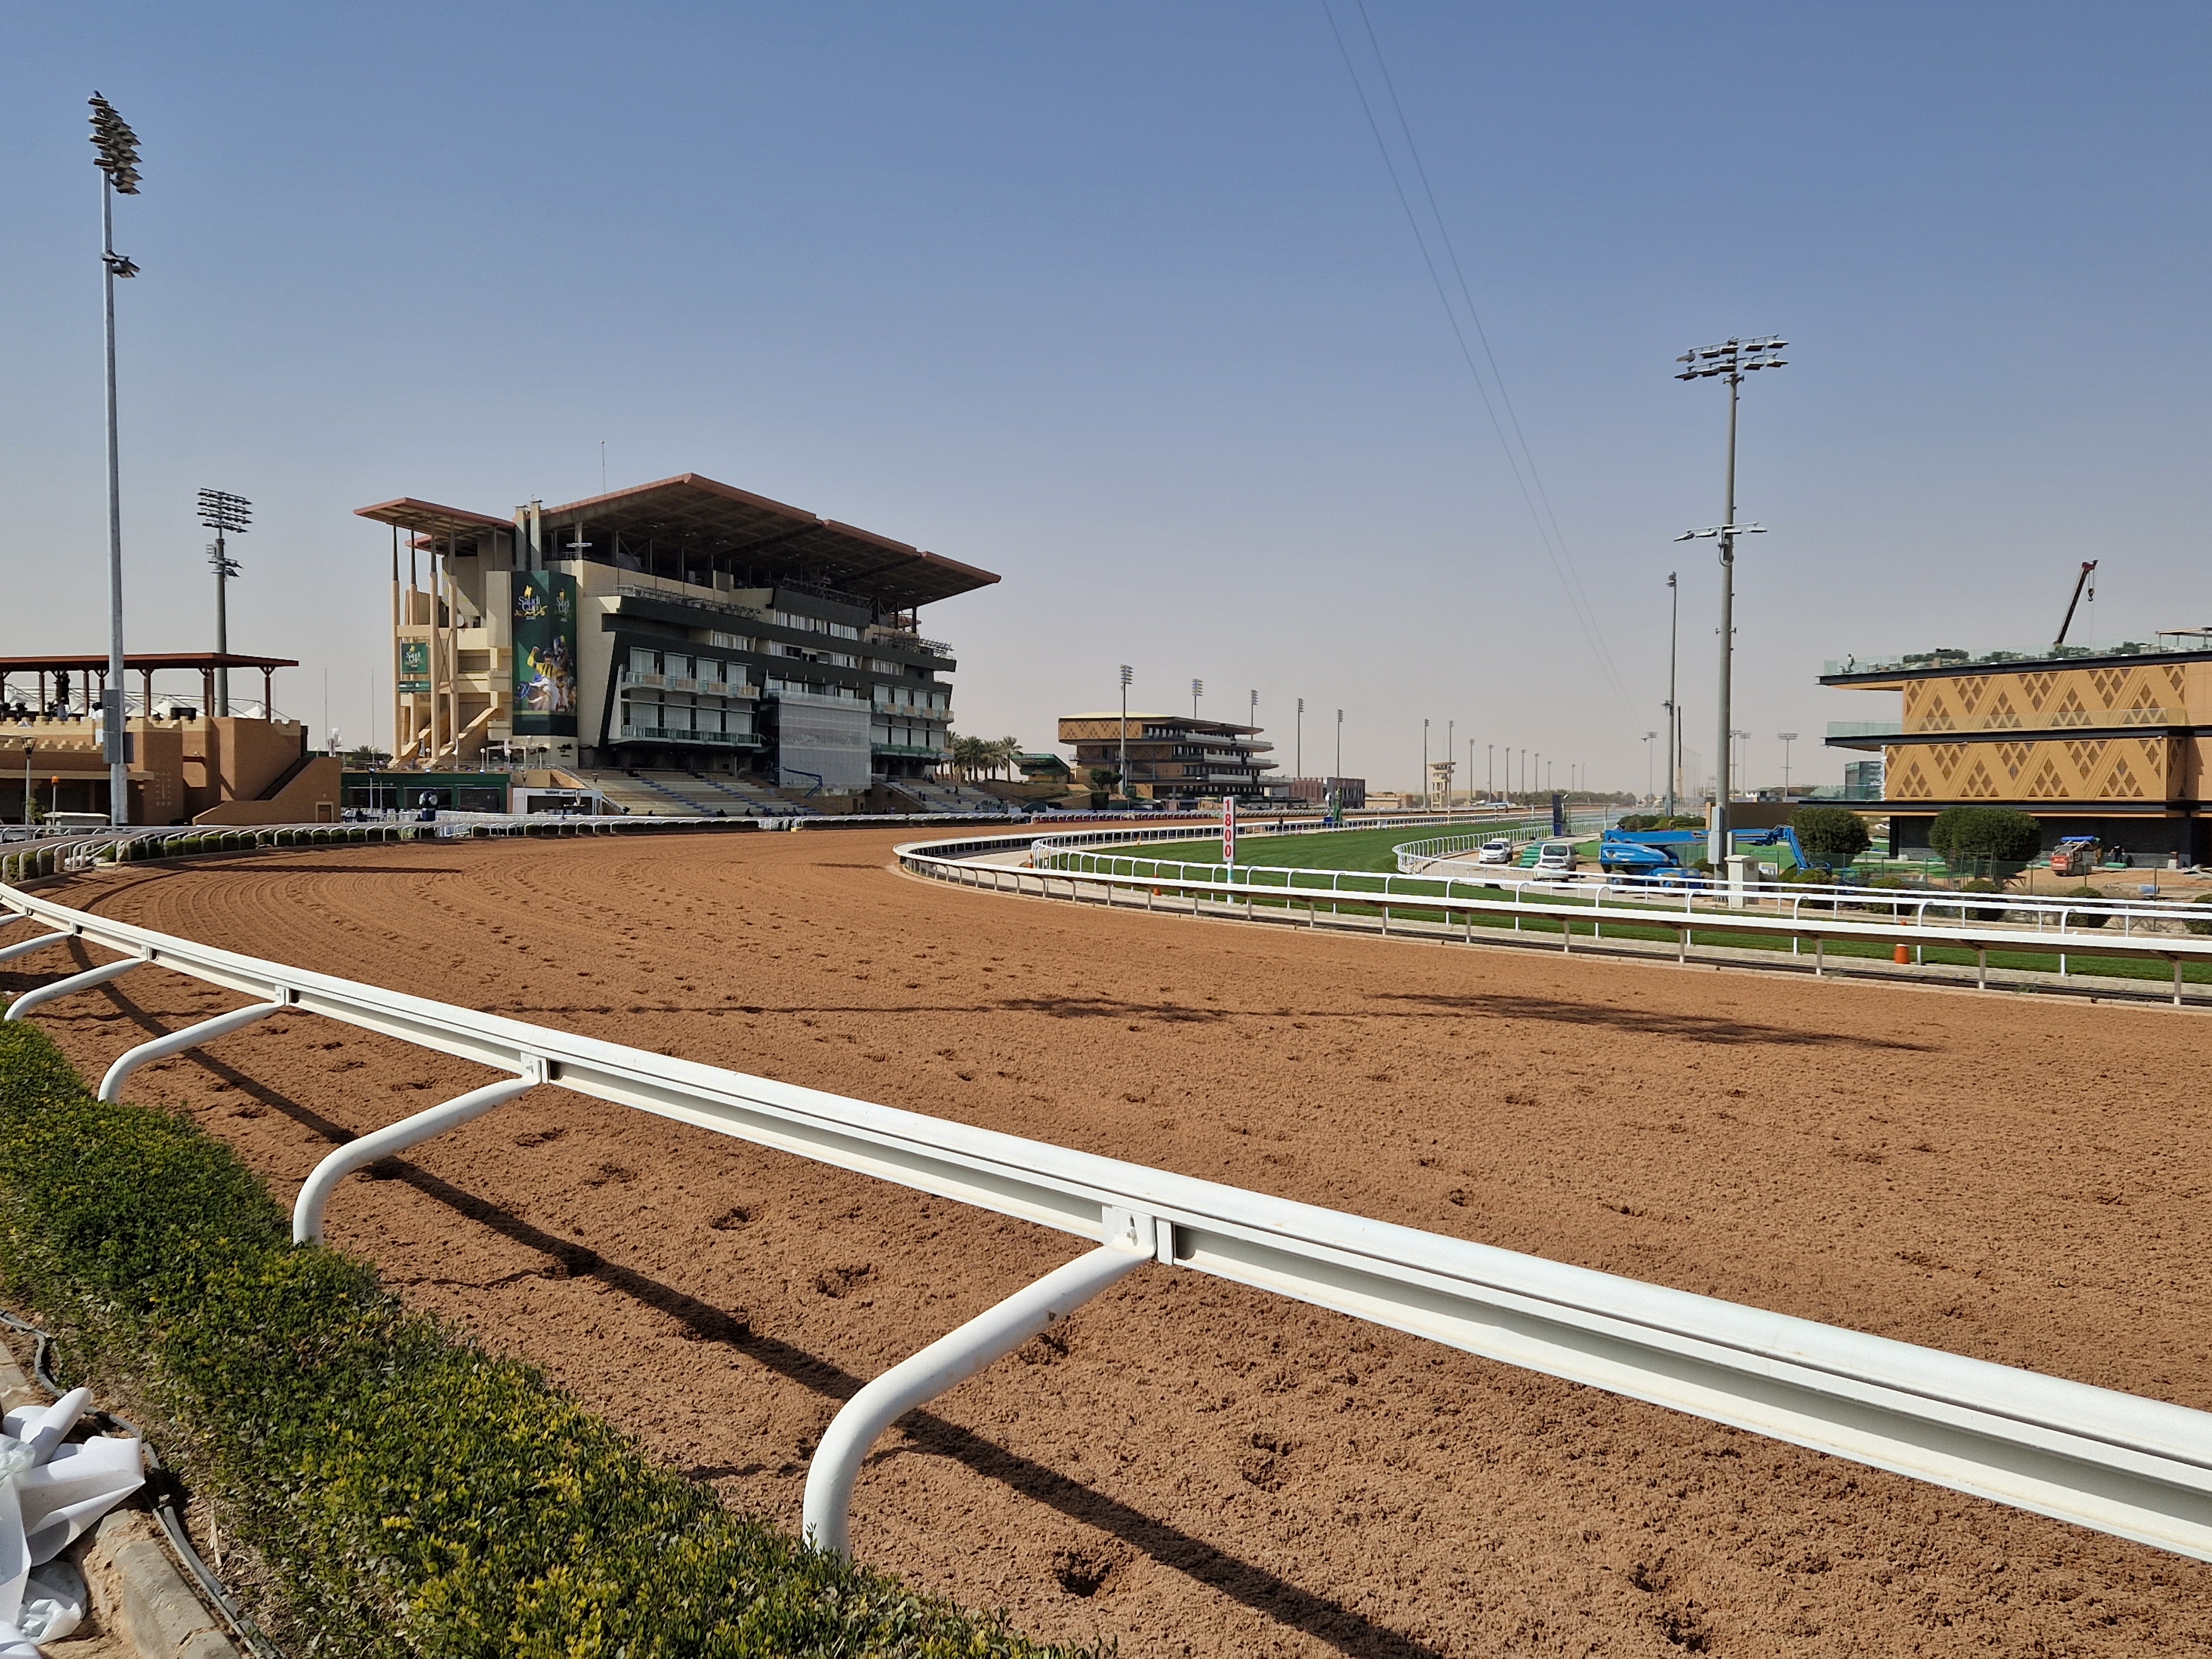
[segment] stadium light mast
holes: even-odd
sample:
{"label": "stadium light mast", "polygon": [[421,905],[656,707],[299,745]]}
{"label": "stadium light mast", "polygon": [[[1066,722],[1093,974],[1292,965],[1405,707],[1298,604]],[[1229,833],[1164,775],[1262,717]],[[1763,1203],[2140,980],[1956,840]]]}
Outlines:
{"label": "stadium light mast", "polygon": [[1202,680],[1194,678],[1191,683],[1191,691],[1194,711],[1194,720],[1197,720],[1198,715],[1199,702],[1203,694],[1204,688]]}
{"label": "stadium light mast", "polygon": [[1647,800],[1654,794],[1652,763],[1653,757],[1652,743],[1660,734],[1655,731],[1646,731],[1644,740],[1647,753]]}
{"label": "stadium light mast", "polygon": [[1429,810],[1431,794],[1428,766],[1428,744],[1431,722],[1429,717],[1424,717],[1422,723],[1423,765],[1421,775],[1424,796],[1424,810]]}
{"label": "stadium light mast", "polygon": [[1796,740],[1799,734],[1792,731],[1777,733],[1784,748],[1784,799],[1786,805],[1790,796],[1790,745]]}
{"label": "stadium light mast", "polygon": [[138,267],[112,249],[112,205],[115,194],[139,194],[137,137],[106,100],[95,91],[89,100],[96,166],[100,173],[106,371],[106,456],[109,519],[108,572],[110,635],[107,684],[103,692],[104,749],[109,769],[111,824],[120,826],[129,823],[128,735],[124,718],[125,675],[114,283],[137,276]]}
{"label": "stadium light mast", "polygon": [[1119,781],[1122,797],[1125,800],[1133,799],[1128,774],[1127,731],[1128,690],[1133,680],[1133,665],[1123,664],[1119,665],[1119,678],[1121,703],[1118,768],[1121,775]]}
{"label": "stadium light mast", "polygon": [[[246,498],[224,491],[203,489],[198,492],[198,516],[201,525],[216,531],[217,540],[210,550],[210,562],[216,573],[216,650],[219,657],[228,655],[227,624],[227,580],[240,574],[241,567],[227,555],[227,536],[246,533],[250,526],[251,504]],[[228,718],[231,713],[228,666],[219,664],[215,672],[215,714]]]}
{"label": "stadium light mast", "polygon": [[1789,343],[1778,336],[1748,339],[1732,337],[1720,344],[1691,349],[1675,361],[1686,366],[1674,377],[1684,381],[1718,376],[1725,378],[1729,392],[1724,523],[1712,529],[1686,532],[1676,540],[1710,536],[1718,539],[1722,580],[1719,666],[1718,754],[1713,815],[1709,827],[1708,859],[1717,871],[1729,849],[1728,823],[1730,787],[1729,750],[1732,716],[1731,704],[1733,570],[1736,536],[1762,528],[1735,523],[1739,392],[1745,374],[1787,365],[1778,354]]}
{"label": "stadium light mast", "polygon": [[1680,769],[1678,750],[1679,721],[1676,696],[1676,686],[1679,626],[1679,587],[1677,573],[1670,572],[1667,579],[1670,604],[1670,633],[1668,691],[1665,707],[1668,717],[1666,816],[1671,819],[1677,812],[1677,781]]}
{"label": "stadium light mast", "polygon": [[1305,700],[1302,696],[1296,698],[1294,736],[1294,774],[1303,779],[1302,745],[1302,735],[1303,716],[1305,708]]}

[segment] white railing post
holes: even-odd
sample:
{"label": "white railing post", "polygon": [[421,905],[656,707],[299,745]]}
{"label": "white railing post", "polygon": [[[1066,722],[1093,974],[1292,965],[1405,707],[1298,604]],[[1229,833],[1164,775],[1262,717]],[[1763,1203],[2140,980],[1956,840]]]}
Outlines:
{"label": "white railing post", "polygon": [[313,1170],[296,1199],[293,1218],[293,1239],[298,1245],[321,1242],[326,1203],[338,1183],[347,1175],[473,1119],[547,1080],[545,1066],[538,1061],[529,1074],[486,1085],[349,1142],[331,1153]]}
{"label": "white railing post", "polygon": [[869,1448],[896,1419],[969,1378],[1152,1260],[1157,1254],[1151,1218],[1126,1214],[1127,1232],[1062,1267],[953,1330],[863,1387],[832,1419],[809,1467],[803,1504],[803,1537],[814,1548],[849,1554],[849,1506],[860,1469]]}
{"label": "white railing post", "polygon": [[112,1103],[119,1100],[125,1082],[133,1072],[150,1061],[179,1054],[244,1028],[289,1006],[289,999],[280,993],[278,1000],[226,1012],[142,1043],[118,1057],[105,1073],[97,1092],[99,1100]]}
{"label": "white railing post", "polygon": [[4,1020],[11,1022],[22,1019],[43,1003],[102,984],[143,963],[144,957],[133,957],[91,969],[23,993],[9,1004]]}

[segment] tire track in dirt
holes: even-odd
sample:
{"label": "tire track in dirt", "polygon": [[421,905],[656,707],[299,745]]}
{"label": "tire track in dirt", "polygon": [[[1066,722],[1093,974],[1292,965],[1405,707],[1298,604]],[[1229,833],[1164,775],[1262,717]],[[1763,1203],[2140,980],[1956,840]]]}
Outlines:
{"label": "tire track in dirt", "polygon": [[[107,873],[70,884],[76,901],[210,942],[577,1030],[2197,1406],[2212,1406],[2200,1199],[2212,1176],[2193,1080],[2194,1018],[1342,939],[991,898],[887,873],[889,836],[854,833],[362,849]],[[885,1438],[860,1484],[854,1534],[860,1555],[1050,1635],[1116,1634],[1126,1650],[1305,1654],[2183,1652],[2212,1638],[2202,1566],[1449,1352],[1192,1275],[1146,1272]],[[1071,1240],[544,1090],[341,1190],[330,1230],[414,1299],[539,1364],[677,1465],[795,1526],[805,1455],[850,1388],[1077,1250]],[[484,1073],[308,1018],[282,1017],[139,1075],[138,1095],[187,1106],[289,1196],[331,1143],[462,1090]],[[40,1017],[88,1071],[142,1034],[234,1000],[161,975],[132,975]]]}

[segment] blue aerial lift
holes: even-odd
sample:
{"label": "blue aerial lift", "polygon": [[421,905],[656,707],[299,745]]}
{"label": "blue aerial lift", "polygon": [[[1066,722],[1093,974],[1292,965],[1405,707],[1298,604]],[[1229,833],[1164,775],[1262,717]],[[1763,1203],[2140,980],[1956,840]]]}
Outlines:
{"label": "blue aerial lift", "polygon": [[[1687,875],[1706,842],[1706,832],[1696,830],[1628,831],[1608,828],[1601,839],[1599,862],[1606,872],[1656,877]],[[1806,855],[1791,827],[1732,831],[1730,840],[1734,850],[1778,846],[1787,847],[1799,868],[1829,868]]]}

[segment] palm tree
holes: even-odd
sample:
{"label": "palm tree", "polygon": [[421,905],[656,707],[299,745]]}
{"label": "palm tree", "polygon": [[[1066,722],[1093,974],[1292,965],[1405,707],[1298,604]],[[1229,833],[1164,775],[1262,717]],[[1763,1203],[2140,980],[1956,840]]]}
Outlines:
{"label": "palm tree", "polygon": [[1003,770],[1011,781],[1016,769],[1015,763],[1023,750],[1020,740],[1013,736],[1006,736],[990,744],[994,772]]}
{"label": "palm tree", "polygon": [[951,754],[953,769],[963,779],[972,781],[978,771],[993,762],[995,745],[985,739],[948,733],[951,739]]}

